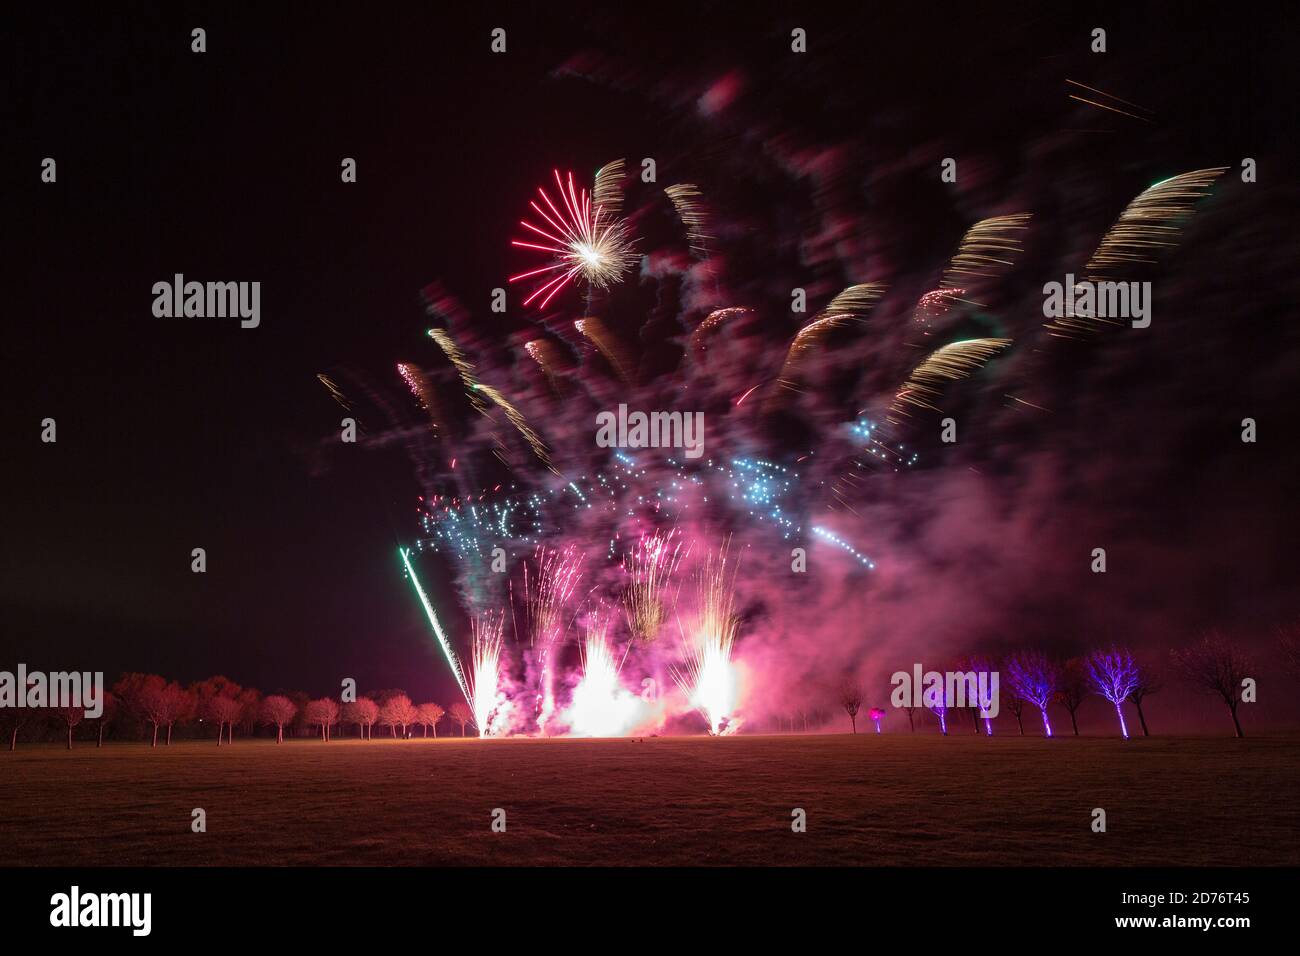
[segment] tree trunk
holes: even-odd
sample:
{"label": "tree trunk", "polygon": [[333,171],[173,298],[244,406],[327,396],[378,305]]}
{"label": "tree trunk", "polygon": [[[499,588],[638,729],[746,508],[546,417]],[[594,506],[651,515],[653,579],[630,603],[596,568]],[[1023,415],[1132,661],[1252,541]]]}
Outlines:
{"label": "tree trunk", "polygon": [[71,725],[68,726],[67,743],[67,749],[70,751],[72,748],[72,727]]}
{"label": "tree trunk", "polygon": [[436,740],[437,737],[437,731],[436,724],[434,724],[433,727],[433,735]]}
{"label": "tree trunk", "polygon": [[169,746],[170,744],[172,733],[172,724],[169,723],[167,727],[166,745]]}
{"label": "tree trunk", "polygon": [[912,708],[907,708],[907,712],[909,721],[909,728],[910,732],[914,732],[914,714]]}
{"label": "tree trunk", "polygon": [[12,752],[16,750],[16,741],[18,730],[17,724],[15,725],[12,732],[11,737],[11,742],[9,750]]}
{"label": "tree trunk", "polygon": [[151,747],[156,747],[157,743],[158,729],[158,724],[153,722],[153,735]]}
{"label": "tree trunk", "polygon": [[101,722],[98,729],[98,735],[97,748],[102,748],[103,737],[104,727],[102,721]]}
{"label": "tree trunk", "polygon": [[1078,736],[1079,734],[1076,717],[1076,710],[1071,708],[1070,713],[1073,729],[1074,736]]}
{"label": "tree trunk", "polygon": [[1135,700],[1134,702],[1137,710],[1143,733],[1143,736],[1149,736],[1149,732],[1145,720],[1141,705],[1140,700]]}
{"label": "tree trunk", "polygon": [[1235,730],[1235,734],[1237,738],[1244,738],[1244,734],[1237,715],[1237,708],[1235,704],[1229,707]]}
{"label": "tree trunk", "polygon": [[1024,736],[1023,717],[1022,713],[1017,713],[1016,717],[1018,724],[1020,736]]}

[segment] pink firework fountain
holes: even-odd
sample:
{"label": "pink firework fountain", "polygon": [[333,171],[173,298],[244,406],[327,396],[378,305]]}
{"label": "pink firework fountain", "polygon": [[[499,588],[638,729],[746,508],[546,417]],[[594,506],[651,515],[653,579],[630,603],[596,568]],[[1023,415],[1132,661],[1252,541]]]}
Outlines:
{"label": "pink firework fountain", "polygon": [[732,651],[739,623],[734,611],[735,566],[728,567],[727,548],[725,544],[717,555],[710,555],[698,575],[698,603],[695,617],[688,631],[683,631],[683,667],[674,670],[674,676],[690,702],[705,719],[711,735],[722,736],[736,733],[741,723],[733,716],[738,702],[737,677],[732,659]]}
{"label": "pink firework fountain", "polygon": [[624,655],[621,660],[608,640],[609,617],[603,608],[589,613],[582,648],[582,676],[573,693],[570,705],[564,716],[573,733],[579,736],[598,737],[624,736],[633,730],[643,715],[641,699],[622,686],[619,676]]}
{"label": "pink firework fountain", "polygon": [[881,720],[885,717],[885,712],[882,708],[874,707],[869,712],[870,717],[874,723],[877,734],[881,734]]}

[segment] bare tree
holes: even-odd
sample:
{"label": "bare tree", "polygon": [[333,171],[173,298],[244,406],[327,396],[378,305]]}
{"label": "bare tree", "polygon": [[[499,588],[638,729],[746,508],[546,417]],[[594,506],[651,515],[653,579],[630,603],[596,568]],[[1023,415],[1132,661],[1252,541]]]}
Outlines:
{"label": "bare tree", "polygon": [[856,716],[861,706],[863,699],[863,693],[860,686],[850,681],[846,681],[840,685],[839,694],[839,703],[851,720],[852,733],[856,734]]}
{"label": "bare tree", "polygon": [[97,748],[102,748],[105,728],[116,719],[120,708],[120,702],[118,697],[110,691],[104,690],[103,695],[102,708],[100,716],[94,719],[97,732]]}
{"label": "bare tree", "polygon": [[274,725],[277,729],[277,743],[283,743],[283,736],[284,727],[292,722],[297,713],[298,708],[290,699],[282,695],[271,695],[262,700],[260,715],[261,722],[268,725]]}
{"label": "bare tree", "polygon": [[66,749],[71,750],[72,746],[74,728],[81,723],[85,715],[84,709],[75,707],[60,707],[51,711],[55,716],[66,728]]}
{"label": "bare tree", "polygon": [[467,705],[463,702],[457,701],[450,706],[449,713],[453,720],[460,724],[462,738],[465,734],[465,728],[468,723],[472,721],[473,717]]}
{"label": "bare tree", "polygon": [[917,708],[916,706],[907,706],[903,708],[906,712],[908,716],[910,733],[915,731],[914,720],[914,715]]}
{"label": "bare tree", "polygon": [[1078,737],[1077,711],[1089,691],[1089,683],[1084,661],[1079,658],[1070,658],[1060,669],[1060,687],[1057,693],[1057,699],[1066,707],[1070,717],[1074,735]]}
{"label": "bare tree", "polygon": [[1277,636],[1277,643],[1281,656],[1283,668],[1293,679],[1300,680],[1300,621],[1278,629]]}
{"label": "bare tree", "polygon": [[424,733],[427,738],[429,727],[433,728],[434,732],[433,737],[437,737],[436,725],[445,715],[445,711],[440,705],[430,702],[417,706],[417,721],[424,729]]}
{"label": "bare tree", "polygon": [[1007,694],[1005,698],[1008,708],[1016,719],[1018,726],[1020,735],[1024,737],[1023,716],[1023,712],[1025,701],[1014,693]]}
{"label": "bare tree", "polygon": [[1217,632],[1210,632],[1189,648],[1173,651],[1171,656],[1175,667],[1189,684],[1205,693],[1216,694],[1222,699],[1231,716],[1237,738],[1245,737],[1237,713],[1243,681],[1248,677],[1251,665],[1238,646]]}
{"label": "bare tree", "polygon": [[1142,705],[1143,699],[1151,694],[1155,693],[1163,688],[1163,678],[1148,664],[1135,661],[1137,668],[1137,680],[1130,693],[1129,698],[1133,703],[1136,709],[1142,729],[1143,736],[1150,736]]}

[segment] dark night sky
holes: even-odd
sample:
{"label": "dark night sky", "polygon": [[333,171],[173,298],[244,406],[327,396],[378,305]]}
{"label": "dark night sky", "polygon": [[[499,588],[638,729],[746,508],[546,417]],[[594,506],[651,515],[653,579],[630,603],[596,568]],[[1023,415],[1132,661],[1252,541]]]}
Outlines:
{"label": "dark night sky", "polygon": [[[1074,172],[1040,167],[1025,146],[1080,116],[1063,95],[1062,76],[1097,77],[1157,108],[1158,122],[1135,147],[1128,127],[1102,114],[1087,119],[1117,132],[1078,140],[1097,176],[1099,221],[1078,224],[1086,247],[1132,195],[1134,180],[1257,155],[1278,204],[1295,209],[1293,30],[1265,11],[1206,19],[1181,5],[1060,10],[1053,4],[942,14],[913,5],[871,5],[855,18],[707,4],[626,16],[557,4],[540,13],[451,13],[434,4],[398,11],[352,6],[337,14],[278,4],[246,14],[184,5],[89,14],[62,8],[25,21],[3,39],[11,113],[4,158],[11,253],[6,331],[0,666],[157,671],[186,681],[221,672],[242,683],[325,693],[351,675],[365,688],[401,686],[420,698],[449,691],[394,551],[412,536],[412,472],[400,455],[334,456],[329,471],[313,474],[310,451],[339,417],[314,375],[338,364],[381,372],[402,358],[430,356],[419,290],[438,278],[466,301],[482,302],[512,264],[502,252],[528,190],[554,166],[588,170],[615,156],[661,155],[694,171],[716,155],[758,149],[739,137],[702,138],[646,84],[680,85],[742,69],[749,81],[745,108],[825,143],[860,138],[905,170],[870,199],[873,211],[912,222],[890,255],[941,258],[975,215],[936,198],[919,144],[951,143],[952,155],[977,154],[1031,195],[1034,178]],[[150,286],[179,271],[189,278],[262,281],[262,327],[243,331],[234,320],[154,319]],[[1269,612],[1285,610],[1297,566],[1293,547],[1239,573],[1263,587]],[[628,66],[626,90],[552,74],[557,66],[590,49]],[[1295,404],[1276,402],[1266,472],[1294,475]],[[1294,528],[1294,485],[1271,481],[1245,527]],[[1258,223],[1260,246],[1295,245],[1293,214]],[[792,67],[787,35],[794,24],[808,28],[815,56]],[[1091,26],[1108,26],[1112,53],[1100,69],[1086,49]],[[763,205],[761,189],[716,184],[731,204]],[[499,24],[510,30],[507,56],[489,54],[488,31]],[[358,159],[359,184],[339,183],[341,157]],[[58,185],[38,183],[43,156],[58,159]],[[39,443],[39,420],[58,420],[58,445]],[[208,29],[208,53],[189,53],[191,27]],[[207,548],[209,572],[191,574],[189,551]],[[1257,316],[1270,329],[1295,316]]]}

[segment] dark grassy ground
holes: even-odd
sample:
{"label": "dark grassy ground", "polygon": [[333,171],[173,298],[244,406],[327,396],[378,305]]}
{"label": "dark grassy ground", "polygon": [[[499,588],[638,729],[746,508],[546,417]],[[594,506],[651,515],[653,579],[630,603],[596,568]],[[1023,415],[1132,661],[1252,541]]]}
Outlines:
{"label": "dark grassy ground", "polygon": [[[79,748],[29,747],[0,755],[0,865],[553,864],[1155,865],[1160,864],[1280,865],[1300,863],[1300,746],[1295,738],[1157,738],[1136,740],[868,734],[864,735],[608,740],[469,740],[236,742],[230,747],[191,742],[153,750],[138,743]],[[490,832],[491,812],[499,806],[507,812],[507,833]],[[1093,807],[1107,810],[1108,832],[1090,832]],[[207,811],[207,833],[191,833],[191,809]],[[791,810],[807,811],[807,833],[791,832]]]}

